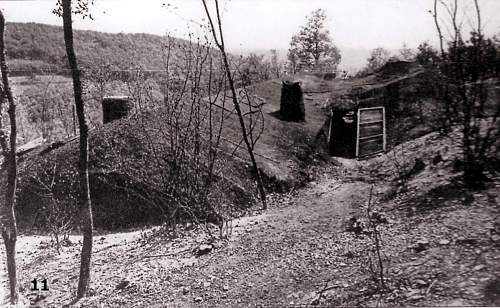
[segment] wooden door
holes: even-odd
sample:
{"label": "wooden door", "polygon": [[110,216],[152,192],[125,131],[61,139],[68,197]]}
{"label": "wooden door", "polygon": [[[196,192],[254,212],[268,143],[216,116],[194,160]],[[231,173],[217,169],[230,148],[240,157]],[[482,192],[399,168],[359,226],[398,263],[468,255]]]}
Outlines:
{"label": "wooden door", "polygon": [[372,155],[386,150],[386,140],[385,117],[385,111],[384,107],[374,107],[372,108],[362,108],[358,109],[357,133],[356,146],[356,156],[360,157]]}

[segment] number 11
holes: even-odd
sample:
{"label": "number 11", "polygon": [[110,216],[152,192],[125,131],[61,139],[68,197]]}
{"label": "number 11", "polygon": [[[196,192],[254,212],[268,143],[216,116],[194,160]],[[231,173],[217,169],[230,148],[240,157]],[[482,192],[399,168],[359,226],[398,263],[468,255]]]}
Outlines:
{"label": "number 11", "polygon": [[[49,290],[47,280],[48,279],[44,279],[40,282],[42,282],[43,286],[41,290],[43,291],[47,291]],[[37,291],[39,290],[37,284],[37,279],[33,279],[31,282],[33,286],[32,290]]]}

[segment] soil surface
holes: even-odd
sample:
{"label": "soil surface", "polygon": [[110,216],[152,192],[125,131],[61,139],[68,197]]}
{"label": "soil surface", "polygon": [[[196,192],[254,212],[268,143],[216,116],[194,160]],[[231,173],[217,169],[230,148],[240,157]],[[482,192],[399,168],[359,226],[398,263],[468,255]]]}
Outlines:
{"label": "soil surface", "polygon": [[[342,262],[341,225],[343,218],[350,214],[350,204],[355,200],[363,197],[363,191],[367,194],[370,187],[365,183],[358,182],[341,185],[338,181],[325,178],[304,189],[291,202],[292,196],[282,198],[271,204],[271,209],[262,214],[243,218],[233,222],[232,233],[228,240],[212,243],[212,252],[198,257],[195,251],[199,245],[211,242],[203,230],[183,231],[181,236],[173,240],[161,239],[154,235],[159,229],[96,236],[93,257],[93,272],[91,296],[79,302],[77,306],[88,307],[105,307],[191,306],[195,303],[210,306],[247,306],[300,303],[303,298],[322,287],[331,276],[330,270]],[[19,238],[18,257],[21,268],[21,284],[25,294],[34,306],[44,307],[51,306],[57,307],[69,303],[76,289],[81,237],[70,236],[72,244],[63,248],[60,256],[49,245],[49,237],[23,236]],[[35,278],[49,280],[49,291],[29,291],[30,281]],[[6,287],[5,276],[2,283]]]}
{"label": "soil surface", "polygon": [[[119,233],[99,234],[94,237],[91,289],[88,296],[77,303],[75,307],[249,307],[306,305],[311,306],[433,306],[500,305],[500,178],[493,178],[483,191],[469,191],[455,181],[460,174],[452,170],[454,150],[436,135],[430,135],[405,145],[405,162],[410,170],[418,157],[424,164],[407,179],[403,187],[396,183],[392,153],[365,161],[333,159],[305,188],[286,194],[270,195],[269,209],[234,221],[226,231],[227,239],[219,237],[217,226],[184,225],[174,238],[160,227]],[[17,255],[21,293],[32,307],[60,307],[70,303],[76,291],[81,244],[81,236],[70,236],[59,255],[47,236],[23,236],[19,238]],[[32,279],[47,280],[49,291],[31,291]],[[0,271],[1,291],[7,290],[6,276]],[[1,242],[0,261],[3,267],[5,256]],[[433,151],[441,152],[439,161]],[[368,207],[372,187],[372,201]]]}

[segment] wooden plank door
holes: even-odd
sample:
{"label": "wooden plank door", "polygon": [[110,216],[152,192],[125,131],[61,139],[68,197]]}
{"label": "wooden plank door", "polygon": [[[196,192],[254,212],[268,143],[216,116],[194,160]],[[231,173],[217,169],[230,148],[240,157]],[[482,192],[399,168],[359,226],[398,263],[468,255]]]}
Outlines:
{"label": "wooden plank door", "polygon": [[374,107],[372,108],[362,108],[358,109],[357,133],[356,144],[356,156],[361,157],[375,154],[386,150],[386,140],[385,117],[385,111],[384,107]]}

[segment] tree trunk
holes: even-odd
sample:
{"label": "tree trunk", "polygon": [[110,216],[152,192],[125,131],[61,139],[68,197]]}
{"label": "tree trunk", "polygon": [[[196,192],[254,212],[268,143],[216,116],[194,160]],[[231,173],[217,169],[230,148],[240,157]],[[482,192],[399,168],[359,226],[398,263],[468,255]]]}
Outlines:
{"label": "tree trunk", "polygon": [[202,0],[205,11],[210,24],[211,30],[216,44],[221,53],[232,96],[232,100],[236,113],[238,117],[243,138],[243,139],[248,151],[256,178],[260,197],[263,206],[263,210],[267,208],[266,195],[262,179],[253,151],[253,147],[249,139],[243,116],[237,96],[237,92],[235,86],[229,63],[225,49],[224,39],[222,29],[222,23],[220,15],[218,0],[214,0],[215,4],[218,30],[220,39],[220,43],[217,37],[217,30],[214,24],[206,3],[206,0]]}
{"label": "tree trunk", "polygon": [[81,219],[83,234],[83,243],[81,257],[80,274],[77,292],[77,299],[84,297],[89,288],[92,245],[93,221],[90,194],[88,170],[88,128],[85,117],[84,103],[82,96],[82,86],[80,78],[80,74],[74,49],[72,23],[71,0],[62,0],[62,8],[64,35],[67,55],[72,74],[75,105],[79,127],[79,184],[80,193],[79,200]]}
{"label": "tree trunk", "polygon": [[[6,168],[7,174],[7,179],[4,204],[2,205],[0,214],[2,231],[2,236],[6,247],[7,265],[10,287],[10,304],[17,304],[18,300],[17,281],[17,273],[15,257],[16,251],[17,228],[14,209],[15,207],[15,197],[17,181],[17,170],[16,147],[17,132],[16,117],[16,106],[9,83],[8,74],[8,69],[6,64],[4,38],[5,20],[3,15],[0,10],[0,66],[2,78],[2,87],[0,95],[0,111],[3,106],[5,96],[9,104],[8,112],[10,124],[9,146],[7,143],[7,138],[3,132],[0,133],[0,143],[3,151],[4,161],[2,168]],[[0,130],[3,130],[3,123],[0,116]]]}
{"label": "tree trunk", "polygon": [[244,142],[246,145],[251,161],[256,178],[260,197],[262,203],[263,209],[267,209],[266,195],[262,179],[253,151],[253,147],[250,142],[248,136],[243,116],[237,98],[237,94],[232,77],[227,57],[224,49],[222,47],[221,51],[223,59],[227,74],[228,80],[232,94],[233,103],[239,120]]}
{"label": "tree trunk", "polygon": [[443,36],[441,30],[441,28],[439,24],[437,12],[437,4],[438,0],[434,0],[434,7],[433,16],[438,35],[440,46],[441,57],[444,57],[445,51],[444,53],[443,40]]}

